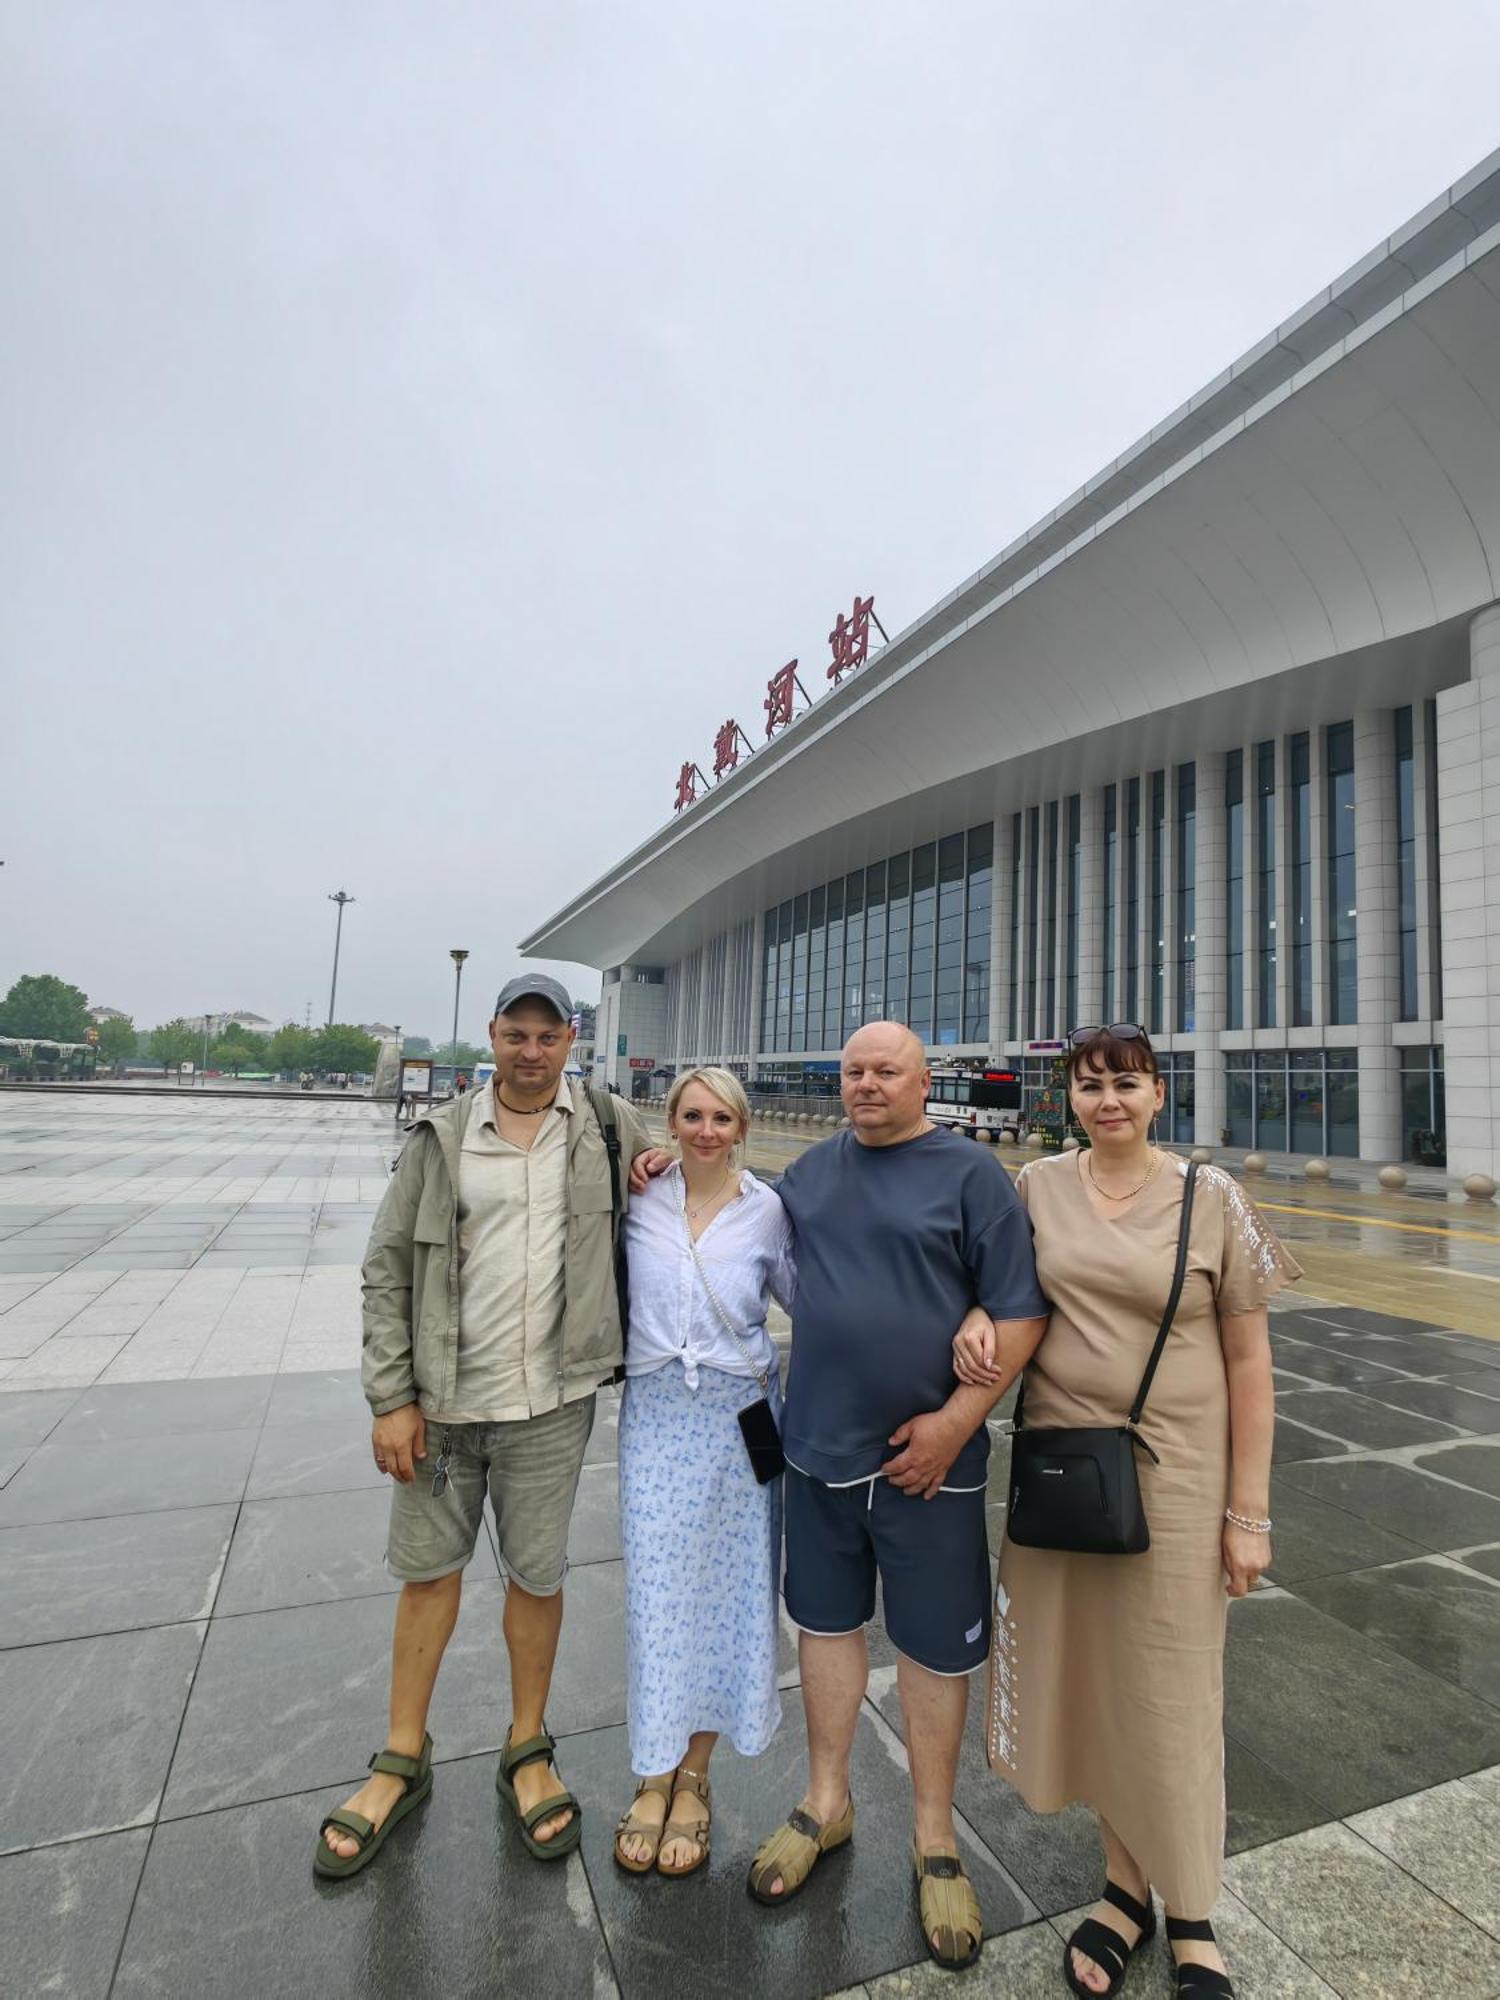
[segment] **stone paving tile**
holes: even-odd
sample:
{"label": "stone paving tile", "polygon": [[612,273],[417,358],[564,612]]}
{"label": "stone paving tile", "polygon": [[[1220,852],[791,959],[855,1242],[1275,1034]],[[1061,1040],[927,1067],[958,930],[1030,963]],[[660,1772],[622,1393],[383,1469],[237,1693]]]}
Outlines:
{"label": "stone paving tile", "polygon": [[260,1435],[246,1497],[255,1500],[299,1494],[327,1493],[373,1486],[385,1487],[387,1481],[374,1466],[368,1412],[362,1417],[354,1411],[346,1422],[330,1423],[326,1421],[287,1423],[265,1429]]}
{"label": "stone paving tile", "polygon": [[1225,1667],[1227,1733],[1268,1766],[1327,1809],[1328,1818],[1342,1817],[1500,1760],[1500,1711],[1419,1668],[1303,1602],[1274,1589],[1257,1593],[1233,1606]]}
{"label": "stone paving tile", "polygon": [[1307,1603],[1432,1673],[1500,1707],[1500,1586],[1446,1558],[1428,1558],[1308,1581],[1299,1586],[1299,1596]]}
{"label": "stone paving tile", "polygon": [[13,1649],[0,1653],[0,1852],[145,1824],[156,1814],[204,1630],[194,1623],[159,1628]]}
{"label": "stone paving tile", "polygon": [[1354,1817],[1348,1824],[1354,1832],[1495,1938],[1500,1941],[1500,1804],[1480,1797],[1467,1784],[1454,1782]]}
{"label": "stone paving tile", "polygon": [[75,1401],[78,1392],[69,1390],[53,1390],[16,1393],[0,1397],[0,1445],[9,1446],[20,1444],[33,1445],[43,1441]]}
{"label": "stone paving tile", "polygon": [[1285,1465],[1280,1474],[1281,1481],[1437,1552],[1500,1539],[1500,1500],[1437,1478],[1403,1464],[1368,1457],[1318,1463]]}
{"label": "stone paving tile", "polygon": [[231,1505],[124,1515],[114,1520],[86,1520],[0,1528],[0,1601],[6,1606],[2,1645],[21,1646],[208,1618],[235,1525],[236,1509]]}
{"label": "stone paving tile", "polygon": [[23,1469],[0,1496],[0,1527],[122,1515],[240,1500],[257,1437],[253,1431],[238,1430],[176,1437],[165,1440],[64,1444],[53,1439],[35,1449]]}
{"label": "stone paving tile", "polygon": [[1493,1994],[1500,1986],[1500,1943],[1346,1827],[1331,1824],[1232,1860],[1226,1872],[1232,1891],[1307,1964],[1347,2000],[1429,2000],[1432,1995]]}
{"label": "stone paving tile", "polygon": [[142,1829],[38,1849],[0,1859],[0,1933],[5,1939],[5,1981],[16,1995],[60,1994],[71,2000],[106,2000],[150,1839],[149,1830]]}
{"label": "stone paving tile", "polygon": [[175,1434],[260,1428],[269,1398],[271,1377],[246,1376],[237,1381],[218,1383],[167,1382],[146,1386],[100,1385],[81,1393],[54,1434],[56,1441],[99,1442],[130,1438],[160,1438]]}
{"label": "stone paving tile", "polygon": [[1493,1436],[1417,1454],[1414,1462],[1424,1471],[1500,1497],[1500,1436]]}
{"label": "stone paving tile", "polygon": [[492,1756],[444,1765],[436,1774],[432,1799],[396,1828],[378,1862],[348,1881],[320,1882],[311,1873],[311,1857],[319,1820],[345,1794],[322,1788],[160,1827],[152,1842],[114,1993],[156,2000],[163,1994],[225,1994],[224,1969],[232,1966],[234,1994],[286,1993],[352,2000],[399,1994],[419,2000],[482,2000],[497,1994],[607,1997],[617,1992],[581,1860],[541,1867],[526,1854],[496,1799]]}

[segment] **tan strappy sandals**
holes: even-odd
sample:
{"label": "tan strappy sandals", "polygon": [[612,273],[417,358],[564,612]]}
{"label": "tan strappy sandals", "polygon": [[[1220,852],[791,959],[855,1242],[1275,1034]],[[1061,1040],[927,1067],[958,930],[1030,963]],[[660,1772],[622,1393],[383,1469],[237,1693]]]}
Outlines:
{"label": "tan strappy sandals", "polygon": [[[632,1805],[616,1826],[613,1855],[618,1865],[629,1873],[646,1874],[654,1868],[662,1875],[674,1878],[689,1875],[706,1864],[711,1848],[711,1787],[708,1778],[683,1765],[674,1773],[642,1780],[637,1786]],[[682,1791],[698,1798],[709,1811],[703,1820],[686,1821],[671,1817],[673,1805]],[[636,1804],[647,1794],[663,1799],[667,1819],[660,1827],[636,1815]],[[699,1851],[686,1865],[668,1866],[658,1859],[662,1850],[674,1842],[691,1843]],[[648,1852],[641,1856],[626,1855],[621,1842],[632,1837],[648,1844]]]}

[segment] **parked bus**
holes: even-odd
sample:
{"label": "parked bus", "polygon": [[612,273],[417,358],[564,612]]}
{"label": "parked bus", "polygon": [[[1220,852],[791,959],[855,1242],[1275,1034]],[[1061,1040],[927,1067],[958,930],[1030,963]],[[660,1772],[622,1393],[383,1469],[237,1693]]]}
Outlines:
{"label": "parked bus", "polygon": [[969,1070],[952,1067],[934,1067],[925,1115],[935,1124],[976,1139],[995,1141],[1006,1130],[1019,1141],[1022,1130],[1022,1078],[1016,1071],[998,1068]]}

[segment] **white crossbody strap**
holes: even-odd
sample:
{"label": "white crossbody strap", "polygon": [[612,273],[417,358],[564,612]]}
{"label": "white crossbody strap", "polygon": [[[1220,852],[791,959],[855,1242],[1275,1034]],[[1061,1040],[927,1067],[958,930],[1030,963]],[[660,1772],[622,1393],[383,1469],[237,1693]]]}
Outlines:
{"label": "white crossbody strap", "polygon": [[711,1305],[724,1328],[735,1342],[763,1393],[769,1395],[769,1373],[757,1364],[749,1344],[741,1330],[735,1326],[714,1289],[698,1252],[686,1211],[686,1195],[684,1186],[682,1208],[687,1245]]}

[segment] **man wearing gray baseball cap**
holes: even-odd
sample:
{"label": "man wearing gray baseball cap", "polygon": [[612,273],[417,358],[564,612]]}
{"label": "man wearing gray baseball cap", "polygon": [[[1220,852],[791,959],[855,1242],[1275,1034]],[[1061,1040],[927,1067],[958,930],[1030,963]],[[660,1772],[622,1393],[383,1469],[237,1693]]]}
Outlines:
{"label": "man wearing gray baseball cap", "polygon": [[491,1085],[441,1103],[416,1122],[375,1219],[364,1265],[363,1386],[372,1411],[374,1463],[394,1481],[386,1566],[403,1583],[396,1614],[388,1738],[365,1785],[320,1825],[313,1864],[321,1877],[351,1876],[371,1862],[396,1823],[431,1794],[433,1745],[425,1724],[439,1665],[458,1616],[463,1571],[475,1551],[488,1493],[507,1586],[503,1626],[510,1666],[512,1709],[496,1782],[530,1854],[548,1861],[579,1846],[582,1809],[557,1774],[544,1716],[560,1629],[569,1522],[600,1386],[620,1364],[624,1347],[614,1259],[631,1161],[652,1146],[638,1114],[623,1100],[575,1083],[564,1073],[575,1035],[571,997],[550,975],[519,974],[500,989],[489,1030],[496,1065]]}

